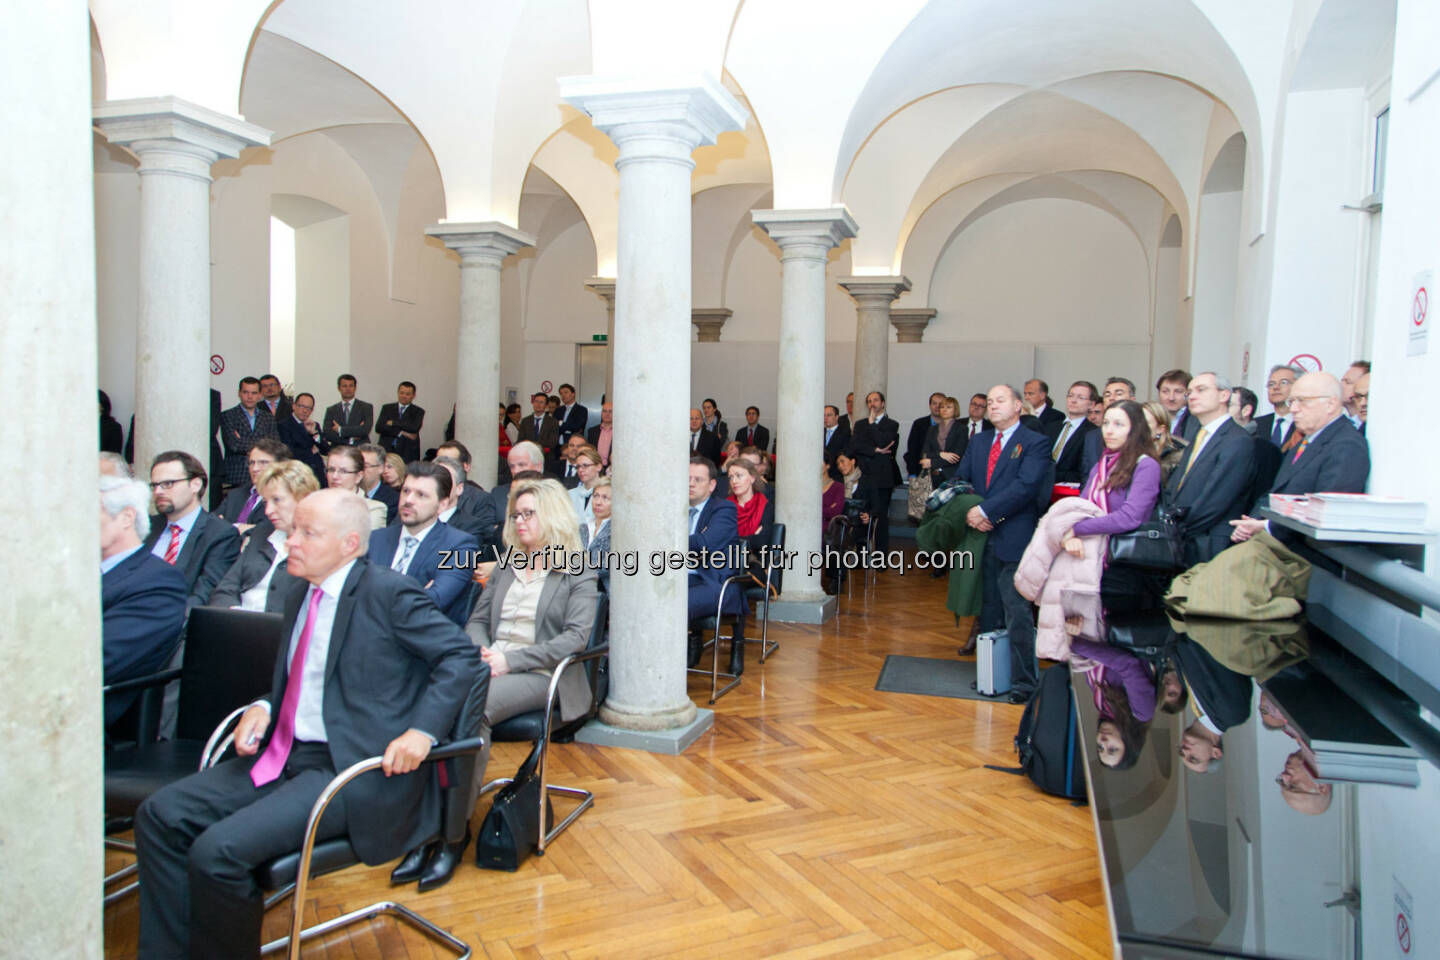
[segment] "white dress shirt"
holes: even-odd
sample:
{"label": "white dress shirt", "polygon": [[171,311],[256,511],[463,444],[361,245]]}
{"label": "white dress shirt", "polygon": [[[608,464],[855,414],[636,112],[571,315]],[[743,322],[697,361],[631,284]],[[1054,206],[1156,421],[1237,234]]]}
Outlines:
{"label": "white dress shirt", "polygon": [[266,539],[275,550],[275,558],[266,574],[253,586],[241,593],[239,609],[264,612],[269,586],[278,567],[286,562],[288,557],[288,534],[275,529]]}
{"label": "white dress shirt", "polygon": [[[179,545],[177,552],[177,564],[179,551],[183,549],[185,543],[200,513],[200,509],[194,509],[185,517],[173,521],[162,515],[161,519],[166,523],[166,528],[157,540],[151,551],[157,557],[164,559],[172,537],[178,537]],[[177,524],[181,528],[178,534],[169,528],[173,524]]]}
{"label": "white dress shirt", "polygon": [[418,531],[413,533],[407,528],[402,525],[400,529],[400,535],[396,549],[390,560],[389,566],[394,570],[394,564],[404,556],[407,539],[413,538],[416,542],[405,565],[404,569],[397,571],[408,575],[408,569],[413,563],[419,551],[420,544],[435,525],[434,520]]}
{"label": "white dress shirt", "polygon": [[[340,591],[356,561],[352,560],[338,568],[317,587],[324,595],[319,603],[302,673],[294,726],[294,737],[296,741],[328,742],[323,717],[323,690],[328,653]],[[286,662],[291,663],[305,625],[310,595],[308,590],[303,600],[287,647]],[[268,701],[258,701],[268,708],[273,709]]]}

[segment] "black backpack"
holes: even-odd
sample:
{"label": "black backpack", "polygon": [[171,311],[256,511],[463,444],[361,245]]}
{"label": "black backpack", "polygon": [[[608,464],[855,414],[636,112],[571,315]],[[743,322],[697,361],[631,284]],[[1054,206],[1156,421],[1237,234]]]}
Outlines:
{"label": "black backpack", "polygon": [[1007,768],[987,765],[988,768],[1027,776],[1045,792],[1083,803],[1087,800],[1080,740],[1069,670],[1063,667],[1042,670],[1038,684],[1025,708],[1014,742],[1020,764],[1017,768]]}

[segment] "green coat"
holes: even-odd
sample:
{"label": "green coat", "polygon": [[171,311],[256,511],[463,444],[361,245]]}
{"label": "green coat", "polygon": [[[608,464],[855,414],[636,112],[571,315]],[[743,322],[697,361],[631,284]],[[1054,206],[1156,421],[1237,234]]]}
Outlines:
{"label": "green coat", "polygon": [[1297,616],[1306,595],[1311,568],[1308,562],[1288,549],[1267,532],[1261,531],[1249,540],[1225,549],[1209,562],[1197,564],[1175,578],[1165,598],[1168,608],[1183,616],[1218,617],[1241,620],[1278,620]]}
{"label": "green coat", "polygon": [[953,498],[940,509],[925,516],[918,529],[916,537],[919,548],[928,551],[961,551],[962,555],[951,567],[946,607],[958,617],[979,616],[982,600],[981,557],[988,535],[967,525],[965,518],[970,509],[984,500],[978,494],[962,494]]}

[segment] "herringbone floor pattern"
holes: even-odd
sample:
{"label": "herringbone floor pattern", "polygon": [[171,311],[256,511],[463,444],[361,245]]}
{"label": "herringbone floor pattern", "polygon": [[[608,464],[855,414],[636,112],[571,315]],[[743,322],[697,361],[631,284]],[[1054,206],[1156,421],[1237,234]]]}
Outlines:
{"label": "herringbone floor pattern", "polygon": [[[762,668],[751,657],[743,685],[717,703],[715,728],[679,758],[575,744],[552,747],[553,780],[595,790],[598,801],[549,851],[512,874],[480,871],[468,859],[449,886],[422,896],[407,888],[392,893],[474,946],[475,955],[497,958],[846,957],[1100,958],[1109,956],[1109,935],[1089,810],[1038,793],[1027,780],[983,769],[984,763],[1013,763],[1011,743],[1021,708],[966,700],[879,693],[872,689],[887,653],[950,657],[962,635],[944,607],[944,581],[913,574],[883,573],[867,596],[840,597],[840,616],[823,627],[774,628],[783,646]],[[416,933],[381,919],[307,949],[307,956],[337,958],[425,958],[449,956]],[[316,881],[307,911],[317,921],[392,895],[387,867],[353,869]],[[106,957],[134,956],[138,911],[133,897],[106,910]],[[526,746],[501,743],[491,759],[492,776],[517,767]],[[289,914],[277,908],[267,922],[266,937],[282,935]],[[706,702],[697,678],[690,689],[699,705]]]}

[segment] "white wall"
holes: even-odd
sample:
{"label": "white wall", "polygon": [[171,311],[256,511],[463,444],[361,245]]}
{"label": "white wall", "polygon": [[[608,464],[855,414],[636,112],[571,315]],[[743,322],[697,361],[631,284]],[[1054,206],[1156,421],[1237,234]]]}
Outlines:
{"label": "white wall", "polygon": [[1199,206],[1196,273],[1190,355],[1191,369],[1230,372],[1232,377],[1239,377],[1239,367],[1234,364],[1233,357],[1238,348],[1234,342],[1234,325],[1237,312],[1237,277],[1242,200],[1242,191],[1203,194]]}
{"label": "white wall", "polygon": [[317,402],[329,393],[338,373],[351,368],[351,241],[349,216],[339,216],[311,224],[295,231],[296,294],[294,352],[294,381],[297,392],[304,390],[317,394]]}
{"label": "white wall", "polygon": [[136,336],[138,309],[138,245],[139,179],[133,171],[104,173],[95,175],[96,284],[98,331],[99,386],[111,397],[114,416],[127,431],[135,409],[134,401]]}

